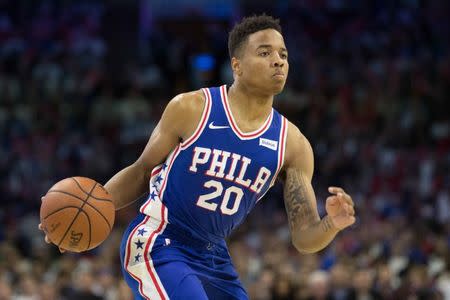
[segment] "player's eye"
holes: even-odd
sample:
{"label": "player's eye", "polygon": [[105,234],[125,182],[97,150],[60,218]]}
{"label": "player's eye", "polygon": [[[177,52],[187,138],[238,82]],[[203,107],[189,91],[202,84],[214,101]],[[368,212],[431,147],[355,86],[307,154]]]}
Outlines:
{"label": "player's eye", "polygon": [[270,55],[270,52],[268,51],[262,51],[264,52],[260,52],[259,55],[259,56],[266,57]]}
{"label": "player's eye", "polygon": [[287,59],[288,57],[288,55],[284,53],[280,54],[280,57],[283,59]]}

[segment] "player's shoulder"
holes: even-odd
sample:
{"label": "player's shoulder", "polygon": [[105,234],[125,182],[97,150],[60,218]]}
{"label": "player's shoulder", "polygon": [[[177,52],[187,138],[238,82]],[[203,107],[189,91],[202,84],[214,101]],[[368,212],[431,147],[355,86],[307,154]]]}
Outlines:
{"label": "player's shoulder", "polygon": [[277,109],[273,108],[273,109],[280,117],[286,121],[287,125],[287,138],[290,139],[295,139],[295,140],[304,138],[304,136],[298,127],[292,122],[284,115],[279,111]]}
{"label": "player's shoulder", "polygon": [[205,98],[204,93],[200,90],[194,90],[196,91],[191,91],[183,93],[177,95],[170,101],[168,106],[178,111],[186,113],[193,113],[197,111],[202,111],[205,102]]}
{"label": "player's shoulder", "polygon": [[288,120],[287,119],[288,129],[287,138],[287,142],[291,141],[292,142],[297,142],[296,145],[299,141],[301,143],[307,141],[307,139],[303,133],[301,131],[295,124]]}
{"label": "player's shoulder", "polygon": [[195,130],[201,118],[204,108],[205,98],[201,90],[197,91],[192,91],[179,94],[170,100],[163,114],[162,119],[164,124],[170,124],[170,130],[172,130],[183,140],[190,136]]}
{"label": "player's shoulder", "polygon": [[286,153],[285,160],[287,164],[291,161],[298,159],[300,157],[309,157],[312,153],[312,149],[309,141],[307,138],[295,124],[288,120],[288,129],[286,145]]}
{"label": "player's shoulder", "polygon": [[165,110],[165,114],[171,116],[172,118],[176,118],[184,123],[190,120],[191,118],[195,120],[199,116],[201,115],[204,107],[205,99],[202,90],[192,91],[178,94],[170,100]]}

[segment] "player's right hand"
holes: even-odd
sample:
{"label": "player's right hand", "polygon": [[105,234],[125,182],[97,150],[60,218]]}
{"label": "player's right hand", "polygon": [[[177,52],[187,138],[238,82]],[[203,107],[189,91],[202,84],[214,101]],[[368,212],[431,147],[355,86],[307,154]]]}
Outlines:
{"label": "player's right hand", "polygon": [[[45,234],[45,242],[49,244],[52,243],[52,242],[46,233],[44,228],[42,224],[40,223],[39,222],[38,229],[44,232]],[[61,253],[67,252],[66,251],[66,250],[60,247],[58,247],[60,252]],[[41,200],[45,199],[43,198],[45,197],[41,197]]]}

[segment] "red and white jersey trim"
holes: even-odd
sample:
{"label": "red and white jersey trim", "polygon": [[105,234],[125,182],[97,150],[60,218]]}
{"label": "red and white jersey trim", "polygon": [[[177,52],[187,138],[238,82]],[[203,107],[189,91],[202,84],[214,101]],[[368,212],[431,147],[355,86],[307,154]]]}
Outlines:
{"label": "red and white jersey trim", "polygon": [[124,268],[139,284],[139,292],[144,299],[152,300],[157,299],[169,299],[168,295],[157,273],[150,255],[152,249],[157,238],[164,230],[167,224],[165,217],[167,214],[165,206],[163,204],[161,208],[159,220],[146,216],[141,223],[136,226],[128,237],[125,253]]}
{"label": "red and white jersey trim", "polygon": [[285,154],[287,135],[288,127],[288,123],[286,118],[282,116],[281,115],[282,126],[281,124],[279,142],[280,146],[278,149],[278,153],[277,168],[269,187],[264,194],[261,195],[257,200],[257,202],[264,197],[264,196],[270,189],[274,184],[284,164]]}
{"label": "red and white jersey trim", "polygon": [[284,164],[285,155],[287,138],[288,130],[288,123],[287,119],[283,116],[281,116],[282,125],[281,127],[279,140],[280,142],[280,146],[278,152],[278,158],[277,169],[275,174],[272,180],[270,187],[275,183],[275,181],[279,174]]}
{"label": "red and white jersey trim", "polygon": [[242,140],[247,140],[256,138],[262,135],[269,129],[273,119],[273,107],[266,120],[260,128],[254,131],[246,133],[242,132],[237,125],[236,121],[235,121],[230,108],[226,88],[226,84],[220,87],[221,98],[224,109],[228,120],[234,133]]}
{"label": "red and white jersey trim", "polygon": [[199,123],[198,124],[196,129],[189,139],[181,143],[181,149],[183,150],[187,148],[195,142],[200,136],[206,126],[211,110],[212,102],[212,98],[209,89],[205,88],[201,89],[205,95],[205,103],[202,115]]}
{"label": "red and white jersey trim", "polygon": [[[140,207],[140,212],[153,218],[159,220],[161,216],[160,212],[163,205],[163,198],[165,189],[166,189],[170,171],[176,158],[179,154],[181,150],[181,146],[179,144],[169,155],[164,163],[155,167],[152,173],[149,183],[149,194],[145,203]],[[163,217],[168,220],[167,214],[167,210],[168,209],[164,210],[165,215]]]}

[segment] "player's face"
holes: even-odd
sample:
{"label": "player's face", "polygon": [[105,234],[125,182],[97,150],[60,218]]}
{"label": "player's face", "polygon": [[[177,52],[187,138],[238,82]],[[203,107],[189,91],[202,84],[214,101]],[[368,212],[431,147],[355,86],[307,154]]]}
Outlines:
{"label": "player's face", "polygon": [[287,77],[289,68],[287,51],[283,37],[279,32],[273,29],[268,29],[256,32],[248,36],[248,40],[244,46],[242,55],[239,60],[239,69],[238,76],[240,76],[239,80],[250,87],[259,89],[270,94],[278,94],[283,90]]}

